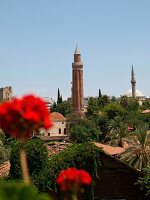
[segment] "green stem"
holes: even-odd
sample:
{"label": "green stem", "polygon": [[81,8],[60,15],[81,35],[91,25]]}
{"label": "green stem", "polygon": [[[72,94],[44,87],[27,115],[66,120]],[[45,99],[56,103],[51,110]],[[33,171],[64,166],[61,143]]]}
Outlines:
{"label": "green stem", "polygon": [[20,154],[20,158],[22,173],[23,179],[25,184],[28,184],[26,185],[30,184],[30,180],[28,172],[28,168],[27,163],[26,153],[24,145],[24,143],[21,144]]}
{"label": "green stem", "polygon": [[65,196],[65,200],[78,200],[78,198],[76,194],[66,194]]}
{"label": "green stem", "polygon": [[78,198],[76,194],[73,194],[72,197],[73,200],[78,200]]}

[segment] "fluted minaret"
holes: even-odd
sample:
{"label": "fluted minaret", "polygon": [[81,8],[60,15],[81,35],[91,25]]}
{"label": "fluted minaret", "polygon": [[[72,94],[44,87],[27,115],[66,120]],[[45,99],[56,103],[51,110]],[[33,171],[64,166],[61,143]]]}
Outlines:
{"label": "fluted minaret", "polygon": [[84,115],[84,105],[83,88],[83,63],[81,61],[81,55],[79,50],[77,46],[76,47],[74,54],[74,62],[72,64],[72,99],[73,111],[74,113],[79,115],[82,119]]}
{"label": "fluted minaret", "polygon": [[131,77],[132,91],[132,98],[135,99],[136,97],[136,81],[134,72],[133,65],[132,66]]}

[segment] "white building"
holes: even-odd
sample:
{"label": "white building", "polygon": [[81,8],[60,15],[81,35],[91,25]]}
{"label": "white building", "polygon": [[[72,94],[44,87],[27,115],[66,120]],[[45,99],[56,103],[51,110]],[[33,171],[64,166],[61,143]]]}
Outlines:
{"label": "white building", "polygon": [[41,131],[44,136],[66,136],[66,119],[62,114],[57,112],[53,112],[52,114],[51,112],[51,118],[53,122],[53,126],[49,129],[46,132],[43,128]]}
{"label": "white building", "polygon": [[[135,95],[136,93],[136,98],[140,101],[141,100],[142,101],[146,99],[146,98],[141,91],[136,89]],[[132,89],[128,90],[124,93],[124,95],[122,96],[132,97]]]}
{"label": "white building", "polygon": [[[141,106],[143,102],[146,101],[146,95],[145,97],[141,91],[136,89],[135,92],[136,98]],[[132,89],[128,90],[122,95],[125,96],[129,98],[132,98]]]}

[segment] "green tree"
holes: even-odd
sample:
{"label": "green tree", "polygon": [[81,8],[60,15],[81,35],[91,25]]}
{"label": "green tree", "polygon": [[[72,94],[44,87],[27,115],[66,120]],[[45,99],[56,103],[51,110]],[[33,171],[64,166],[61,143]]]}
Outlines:
{"label": "green tree", "polygon": [[99,129],[102,133],[100,141],[104,142],[105,143],[107,139],[106,137],[110,130],[110,121],[107,115],[105,115],[107,114],[103,112],[99,112],[98,115],[99,119],[98,117],[98,125]]}
{"label": "green tree", "polygon": [[144,121],[143,122],[148,124],[150,128],[150,113],[144,114],[140,113],[139,116],[138,116],[140,121]]}
{"label": "green tree", "polygon": [[92,116],[98,113],[99,109],[98,104],[98,99],[96,98],[90,97],[88,101],[87,113],[86,114],[87,117]]}
{"label": "green tree", "polygon": [[[80,144],[73,144],[68,146],[68,148],[58,154],[54,155],[53,156],[49,158],[49,163],[36,177],[36,182],[35,180],[36,185],[40,191],[45,192],[45,191],[50,192],[50,190],[57,192],[57,198],[58,200],[63,199],[63,195],[60,191],[56,184],[56,178],[60,172],[61,170],[66,169],[70,167],[74,167],[78,169],[84,169],[88,171],[91,175],[93,180],[93,182],[97,179],[97,173],[100,168],[101,164],[100,157],[101,150],[91,143],[84,143]],[[94,195],[93,190],[94,184],[92,184],[89,189],[89,187],[85,188],[84,199],[89,200],[94,200]]]}
{"label": "green tree", "polygon": [[127,96],[121,96],[120,101],[120,105],[124,108],[126,109],[129,103],[129,100]]}
{"label": "green tree", "polygon": [[57,105],[55,101],[54,102],[52,106],[52,110],[56,109]]}
{"label": "green tree", "polygon": [[105,107],[109,102],[110,104],[110,98],[106,95],[102,95],[98,100],[98,106],[101,108]]}
{"label": "green tree", "polygon": [[25,146],[27,155],[28,166],[29,168],[29,172],[31,175],[35,173],[36,174],[47,164],[48,160],[48,151],[46,146],[45,146],[43,141],[39,139],[30,139],[26,144]]}
{"label": "green tree", "polygon": [[142,170],[150,165],[150,131],[148,131],[148,126],[146,125],[142,125],[144,126],[139,126],[133,134],[133,135],[130,139],[130,144],[126,151],[120,154],[120,159],[123,161],[136,168],[139,170]]}
{"label": "green tree", "polygon": [[138,111],[140,107],[138,100],[139,99],[133,99],[126,96],[121,96],[120,101],[120,105],[126,109],[126,111],[130,112],[131,111]]}
{"label": "green tree", "polygon": [[142,103],[141,109],[143,110],[150,109],[150,101],[146,101]]}
{"label": "green tree", "polygon": [[47,195],[49,194],[39,194],[36,188],[32,185],[27,185],[23,183],[20,181],[1,181],[0,184],[0,199],[3,200],[51,200],[51,198]]}
{"label": "green tree", "polygon": [[101,91],[99,88],[99,93],[98,98],[100,98],[102,96]]}
{"label": "green tree", "polygon": [[81,143],[91,141],[98,141],[101,135],[101,132],[100,131],[93,122],[85,118],[83,119],[77,119],[71,122],[70,123],[70,134],[71,140],[75,143]]}
{"label": "green tree", "polygon": [[136,127],[143,124],[144,121],[141,119],[140,120],[141,113],[140,112],[135,110],[130,110],[132,111],[127,111],[125,115],[125,119],[126,123],[130,126]]}
{"label": "green tree", "polygon": [[146,195],[146,196],[150,198],[150,167],[146,167],[148,168],[145,168],[144,173],[144,177],[140,177],[138,181],[137,182],[138,186],[139,184],[141,189]]}
{"label": "green tree", "polygon": [[118,99],[114,96],[112,96],[111,99],[110,99],[112,103],[118,102]]}
{"label": "green tree", "polygon": [[118,146],[123,147],[124,145],[124,141],[127,140],[127,139],[129,135],[128,129],[127,129],[128,127],[126,123],[125,122],[123,117],[118,116],[116,117],[110,121],[110,128],[111,130],[108,135],[109,139],[109,142],[108,143],[114,146]]}
{"label": "green tree", "polygon": [[58,87],[58,89],[57,102],[57,104],[62,103],[62,95],[60,95],[60,91]]}
{"label": "green tree", "polygon": [[58,112],[65,116],[66,116],[72,113],[72,106],[70,102],[66,100],[67,101],[63,101],[62,103],[57,104],[57,106],[51,110],[53,111],[51,112]]}
{"label": "green tree", "polygon": [[128,106],[127,104],[126,110],[130,112],[131,111],[138,111],[140,107],[139,103],[137,99],[134,99],[130,98],[129,101]]}
{"label": "green tree", "polygon": [[[38,175],[38,174],[46,165],[48,161],[48,152],[46,147],[43,142],[39,139],[30,139],[26,144],[25,146],[27,154],[27,159],[28,163],[29,171],[31,178],[34,174]],[[20,179],[22,176],[21,171],[19,150],[20,148],[20,143],[16,141],[13,145],[10,156],[10,164],[11,164],[9,177],[12,179]]]}
{"label": "green tree", "polygon": [[104,109],[105,113],[106,112],[109,119],[112,119],[118,116],[123,116],[125,111],[124,112],[124,108],[118,103],[110,103],[106,105]]}

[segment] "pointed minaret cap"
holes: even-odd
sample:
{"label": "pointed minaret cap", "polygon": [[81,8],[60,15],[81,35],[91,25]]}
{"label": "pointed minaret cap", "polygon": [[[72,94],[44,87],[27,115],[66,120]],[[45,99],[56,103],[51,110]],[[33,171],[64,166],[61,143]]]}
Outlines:
{"label": "pointed minaret cap", "polygon": [[76,45],[76,48],[74,54],[80,54],[80,52],[78,48],[78,45]]}
{"label": "pointed minaret cap", "polygon": [[132,67],[132,76],[134,73],[133,64]]}

